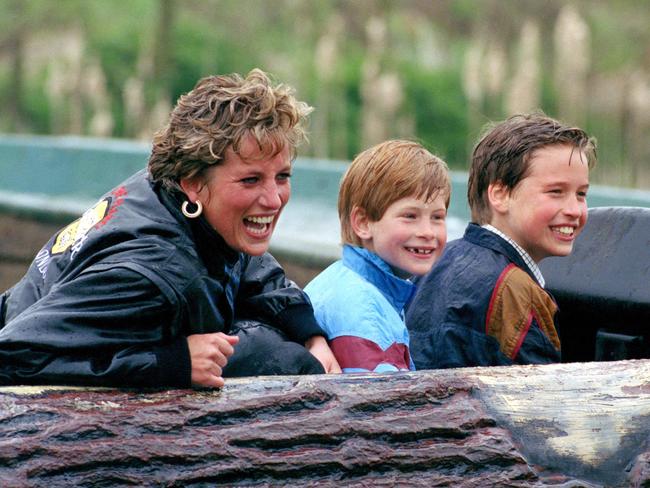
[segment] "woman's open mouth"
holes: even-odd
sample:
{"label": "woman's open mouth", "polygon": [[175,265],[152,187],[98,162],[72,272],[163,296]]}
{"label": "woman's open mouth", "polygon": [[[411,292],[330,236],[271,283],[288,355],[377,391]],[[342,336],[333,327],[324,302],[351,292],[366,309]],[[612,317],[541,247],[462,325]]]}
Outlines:
{"label": "woman's open mouth", "polygon": [[244,217],[243,221],[247,231],[255,235],[263,236],[271,230],[271,225],[276,217],[272,215],[270,216],[254,216]]}

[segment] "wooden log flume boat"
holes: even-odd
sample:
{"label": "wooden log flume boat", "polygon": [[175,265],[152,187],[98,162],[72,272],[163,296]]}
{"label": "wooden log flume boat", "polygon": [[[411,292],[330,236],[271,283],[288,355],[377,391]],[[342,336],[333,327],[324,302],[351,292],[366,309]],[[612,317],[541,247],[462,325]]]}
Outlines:
{"label": "wooden log flume boat", "polygon": [[222,391],[144,391],[50,387],[0,387],[0,484],[4,486],[444,486],[473,487],[506,486],[525,487],[558,486],[650,486],[650,360],[427,371],[401,374],[281,377],[257,377],[230,381]]}

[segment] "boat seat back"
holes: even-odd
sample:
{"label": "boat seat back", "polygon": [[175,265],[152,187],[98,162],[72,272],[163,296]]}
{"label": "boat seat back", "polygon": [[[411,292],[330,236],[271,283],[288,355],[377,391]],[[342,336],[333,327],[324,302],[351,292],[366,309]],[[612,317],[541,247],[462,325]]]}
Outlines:
{"label": "boat seat back", "polygon": [[562,341],[563,361],[611,360],[650,357],[650,209],[635,207],[602,207],[590,209],[587,223],[582,233],[576,240],[573,251],[570,256],[547,258],[539,263],[546,282],[546,288],[553,294],[560,308],[560,333]]}

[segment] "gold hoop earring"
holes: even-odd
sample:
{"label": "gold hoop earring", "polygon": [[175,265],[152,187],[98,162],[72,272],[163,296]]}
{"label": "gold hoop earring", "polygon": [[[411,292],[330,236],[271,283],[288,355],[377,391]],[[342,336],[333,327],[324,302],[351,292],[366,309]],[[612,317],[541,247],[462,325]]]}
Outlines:
{"label": "gold hoop earring", "polygon": [[203,208],[201,202],[197,200],[194,204],[197,207],[195,211],[191,212],[186,209],[191,202],[185,201],[182,203],[181,210],[184,216],[191,219],[197,218],[201,215]]}

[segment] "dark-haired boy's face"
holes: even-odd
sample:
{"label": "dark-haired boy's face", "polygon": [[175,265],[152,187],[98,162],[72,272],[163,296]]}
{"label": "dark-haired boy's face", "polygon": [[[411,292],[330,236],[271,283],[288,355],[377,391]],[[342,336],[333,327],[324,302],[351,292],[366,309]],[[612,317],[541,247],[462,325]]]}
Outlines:
{"label": "dark-haired boy's face", "polygon": [[515,241],[537,262],[546,257],[568,255],[572,250],[574,241],[585,225],[587,218],[587,203],[586,199],[589,182],[588,164],[584,155],[579,149],[569,145],[553,145],[537,149],[531,156],[528,175],[518,183],[515,188],[500,195],[496,194],[496,199],[492,206],[492,224]]}

